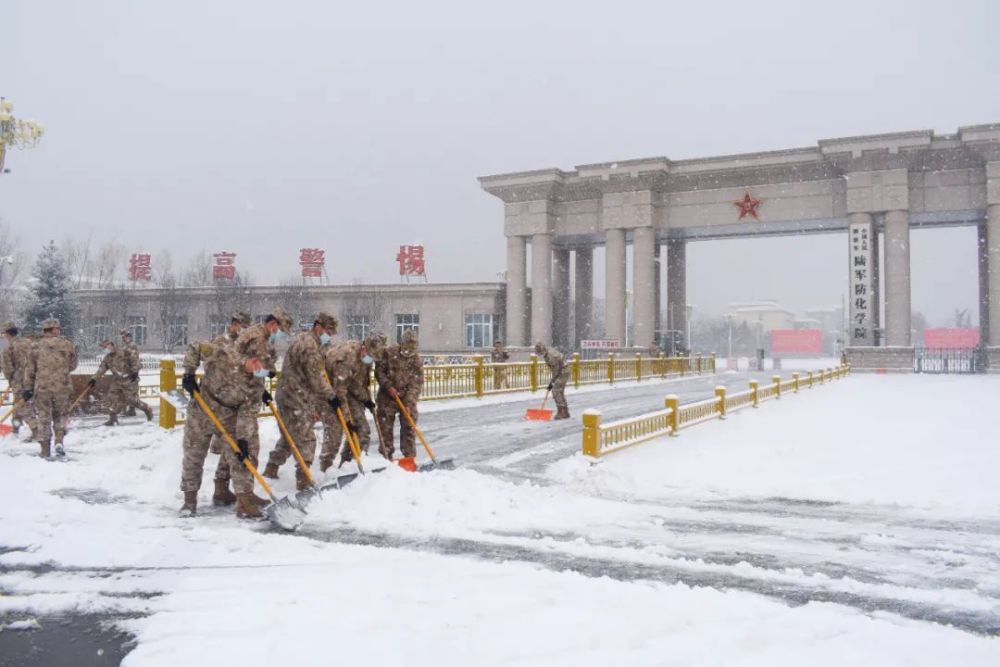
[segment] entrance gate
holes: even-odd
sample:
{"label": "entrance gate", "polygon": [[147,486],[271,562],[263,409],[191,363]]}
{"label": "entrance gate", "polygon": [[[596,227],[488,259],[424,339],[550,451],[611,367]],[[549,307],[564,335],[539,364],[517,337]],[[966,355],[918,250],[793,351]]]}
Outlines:
{"label": "entrance gate", "polygon": [[934,374],[970,374],[986,372],[986,359],[985,350],[981,347],[975,348],[957,348],[953,349],[939,348],[915,348],[914,353],[914,372]]}

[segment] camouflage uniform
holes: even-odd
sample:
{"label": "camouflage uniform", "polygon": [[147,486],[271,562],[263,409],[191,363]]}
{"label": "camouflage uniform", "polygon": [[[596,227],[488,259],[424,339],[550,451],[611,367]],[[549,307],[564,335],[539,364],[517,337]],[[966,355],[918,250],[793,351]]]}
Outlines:
{"label": "camouflage uniform", "polygon": [[[252,463],[258,467],[260,444],[258,419],[263,395],[267,387],[266,378],[259,378],[249,373],[242,373],[244,399],[243,406],[239,413],[237,430],[244,435],[250,446],[249,450]],[[218,338],[227,338],[236,354],[243,362],[249,359],[257,359],[270,375],[276,374],[276,351],[270,341],[270,334],[264,325],[258,324],[245,330],[234,340],[227,334]],[[229,480],[228,470],[221,465],[216,474],[215,480]]]}
{"label": "camouflage uniform", "polygon": [[[128,374],[123,381],[123,391],[126,397],[126,416],[135,416],[134,408],[141,409],[139,395],[139,376],[141,369],[141,360],[138,348],[134,343],[128,330],[121,330],[122,342],[121,350],[127,361]],[[128,397],[134,399],[129,402]]]}
{"label": "camouflage uniform", "polygon": [[565,396],[565,389],[570,377],[570,369],[563,354],[555,348],[547,347],[540,342],[535,344],[535,352],[542,356],[551,373],[550,389],[557,408],[555,419],[564,419],[570,417]]}
{"label": "camouflage uniform", "polygon": [[[491,351],[490,359],[492,364],[503,364],[509,361],[510,356],[505,347],[498,341],[497,341]],[[494,389],[499,390],[506,386],[505,368],[493,367]]]}
{"label": "camouflage uniform", "polygon": [[[335,394],[325,373],[319,335],[310,330],[296,335],[285,355],[278,381],[276,400],[279,411],[287,429],[299,450],[307,466],[311,465],[315,455],[316,439],[313,427],[319,412],[317,405],[319,401],[331,401]],[[291,451],[283,435],[269,455],[267,474],[277,474],[277,470],[289,457]],[[304,473],[297,469],[297,478],[300,487],[306,483]]]}
{"label": "camouflage uniform", "polygon": [[76,349],[68,339],[48,332],[59,327],[58,320],[46,320],[41,324],[47,333],[33,345],[23,389],[32,392],[38,419],[37,441],[41,444],[42,455],[47,457],[50,453],[50,443],[54,433],[57,453],[61,453],[72,390],[70,374],[77,366],[78,359]]}
{"label": "camouflage uniform", "polygon": [[[11,399],[16,406],[12,416],[12,423],[16,432],[22,423],[27,423],[33,435],[37,433],[37,425],[35,417],[33,399],[25,401],[22,396],[25,386],[27,368],[29,364],[33,343],[30,339],[19,337],[14,333],[8,338],[7,345],[0,356],[0,369],[7,381],[12,394]],[[4,323],[2,330],[4,333],[17,330],[13,322]]]}
{"label": "camouflage uniform", "polygon": [[[245,434],[239,432],[237,417],[244,401],[242,385],[244,371],[232,349],[206,342],[190,344],[183,360],[185,375],[194,375],[201,364],[205,370],[199,389],[199,394],[228,433],[239,441]],[[197,493],[201,485],[204,463],[212,437],[218,430],[194,398],[189,406],[184,430],[181,490],[186,493]],[[222,455],[228,468],[237,494],[252,493],[254,480],[228,444],[223,449]]]}
{"label": "camouflage uniform", "polygon": [[152,409],[138,398],[137,385],[131,378],[135,373],[133,362],[126,350],[116,349],[105,355],[92,379],[93,384],[106,373],[110,372],[112,376],[108,393],[110,417],[106,425],[112,425],[117,423],[117,418],[126,406],[139,409],[146,414],[147,420],[152,420]]}
{"label": "camouflage uniform", "polygon": [[[363,452],[368,453],[371,434],[365,410],[374,408],[370,392],[371,365],[362,362],[363,350],[372,357],[376,356],[382,347],[378,336],[370,336],[365,342],[350,341],[328,346],[324,351],[326,371],[337,396],[347,407],[346,419],[350,419],[357,431],[358,440]],[[343,436],[343,430],[336,416],[330,408],[323,410],[324,438],[320,459],[322,471],[332,464]],[[345,439],[341,451],[341,461],[351,460],[353,455]]]}
{"label": "camouflage uniform", "polygon": [[[391,394],[389,389],[394,389],[415,423],[418,418],[417,406],[423,382],[423,373],[422,362],[418,353],[416,335],[411,329],[403,333],[401,343],[388,347],[377,360],[375,366],[375,373],[379,388],[376,401],[378,412],[377,418],[383,440],[381,452],[385,457],[391,459],[395,449],[395,440],[394,428],[396,416],[400,411],[397,403]],[[400,450],[403,457],[414,457],[416,453],[415,444],[415,433],[404,416],[400,414]]]}

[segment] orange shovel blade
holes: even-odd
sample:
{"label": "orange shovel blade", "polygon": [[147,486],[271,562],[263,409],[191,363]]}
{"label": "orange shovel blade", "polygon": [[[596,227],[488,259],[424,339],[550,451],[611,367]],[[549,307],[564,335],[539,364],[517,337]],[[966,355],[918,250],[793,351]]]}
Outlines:
{"label": "orange shovel blade", "polygon": [[13,432],[12,426],[8,424],[0,424],[0,437],[4,436],[9,435]]}
{"label": "orange shovel blade", "polygon": [[417,467],[414,457],[404,457],[397,460],[397,464],[403,469],[410,472],[417,472]]}
{"label": "orange shovel blade", "polygon": [[527,409],[525,415],[525,420],[531,420],[548,421],[552,419],[553,411],[544,409]]}

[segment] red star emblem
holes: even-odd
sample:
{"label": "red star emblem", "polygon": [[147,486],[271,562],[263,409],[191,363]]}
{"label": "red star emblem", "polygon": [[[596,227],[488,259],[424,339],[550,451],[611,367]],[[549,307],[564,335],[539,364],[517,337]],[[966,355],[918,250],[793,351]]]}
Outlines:
{"label": "red star emblem", "polygon": [[756,220],[760,220],[757,211],[757,207],[761,204],[761,200],[753,198],[753,197],[749,191],[747,191],[743,199],[733,202],[734,206],[740,209],[738,219],[741,220],[748,215],[752,216]]}

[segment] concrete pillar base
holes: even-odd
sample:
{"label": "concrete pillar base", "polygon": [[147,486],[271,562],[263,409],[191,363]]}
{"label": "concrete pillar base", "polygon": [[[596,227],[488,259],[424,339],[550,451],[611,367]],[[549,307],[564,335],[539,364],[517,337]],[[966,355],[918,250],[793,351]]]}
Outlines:
{"label": "concrete pillar base", "polygon": [[1000,374],[1000,347],[987,347],[985,351],[986,353],[987,372],[991,374]]}
{"label": "concrete pillar base", "polygon": [[912,373],[914,368],[914,348],[905,346],[893,347],[846,347],[847,358],[853,372],[877,372]]}

